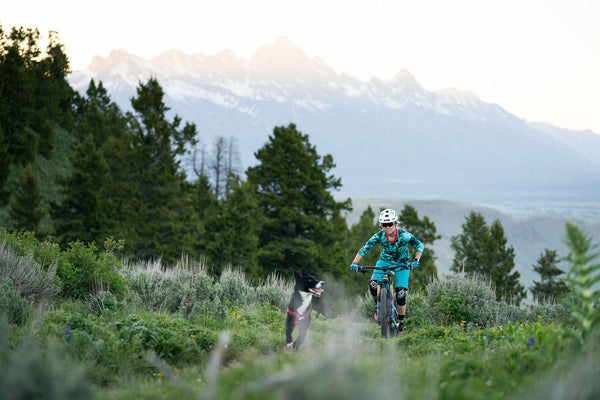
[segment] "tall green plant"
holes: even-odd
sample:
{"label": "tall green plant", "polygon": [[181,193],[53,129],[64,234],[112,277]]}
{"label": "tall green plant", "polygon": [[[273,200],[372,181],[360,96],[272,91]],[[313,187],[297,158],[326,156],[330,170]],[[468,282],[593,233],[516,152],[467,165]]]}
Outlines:
{"label": "tall green plant", "polygon": [[600,327],[600,308],[597,306],[600,301],[600,290],[593,288],[600,280],[600,263],[594,264],[588,264],[593,260],[600,255],[599,251],[593,252],[600,246],[597,244],[592,245],[592,238],[586,235],[579,226],[568,221],[565,226],[566,234],[566,243],[571,251],[564,259],[571,264],[570,268],[567,275],[566,281],[574,300],[570,302],[573,317],[581,331],[581,337],[582,341],[588,339],[593,332]]}

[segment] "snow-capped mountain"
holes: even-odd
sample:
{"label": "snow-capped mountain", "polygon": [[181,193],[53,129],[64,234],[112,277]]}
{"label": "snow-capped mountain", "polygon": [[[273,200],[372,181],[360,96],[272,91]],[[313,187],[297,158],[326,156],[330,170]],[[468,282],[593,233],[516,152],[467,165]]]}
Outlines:
{"label": "snow-capped mountain", "polygon": [[71,73],[69,80],[74,88],[84,94],[91,79],[101,81],[113,99],[125,110],[130,110],[130,100],[135,94],[135,88],[151,76],[156,77],[166,93],[165,104],[184,120],[196,123],[200,140],[210,153],[214,139],[219,136],[236,138],[244,169],[255,162],[253,153],[262,146],[275,126],[295,123],[299,130],[308,135],[320,154],[332,154],[337,165],[334,175],[342,177],[343,189],[341,195],[357,197],[434,197],[472,201],[530,198],[549,199],[600,199],[600,136],[590,132],[574,132],[542,124],[532,124],[516,117],[498,105],[484,102],[472,93],[453,89],[436,92],[426,91],[409,71],[403,70],[389,80],[373,78],[366,82],[337,72],[318,58],[312,58],[284,36],[273,44],[260,47],[248,61],[227,50],[213,55],[185,54],[179,50],[172,50],[148,60],[115,49],[107,58],[96,57],[86,70]]}

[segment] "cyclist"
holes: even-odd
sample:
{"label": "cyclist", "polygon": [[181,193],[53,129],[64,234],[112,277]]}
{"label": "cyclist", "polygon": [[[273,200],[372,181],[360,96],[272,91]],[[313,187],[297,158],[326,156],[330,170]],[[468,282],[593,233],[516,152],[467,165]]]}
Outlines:
{"label": "cyclist", "polygon": [[[409,265],[411,270],[418,268],[420,258],[424,248],[423,244],[414,236],[410,233],[396,226],[397,220],[396,212],[392,209],[385,209],[379,214],[379,219],[382,229],[373,235],[357,253],[351,265],[351,270],[357,272],[361,271],[361,267],[358,264],[367,253],[378,243],[383,249],[379,259],[374,266],[400,266],[410,264],[410,258],[408,250],[408,244],[414,247],[416,251],[413,262]],[[397,268],[395,271],[395,296],[400,322],[400,327],[399,331],[402,332],[404,325],[403,320],[405,316],[406,308],[406,299],[410,270],[406,269]],[[377,288],[383,277],[383,271],[375,269],[372,274],[369,286],[369,290],[376,304],[377,302]],[[377,319],[377,313],[375,313],[375,319]]]}

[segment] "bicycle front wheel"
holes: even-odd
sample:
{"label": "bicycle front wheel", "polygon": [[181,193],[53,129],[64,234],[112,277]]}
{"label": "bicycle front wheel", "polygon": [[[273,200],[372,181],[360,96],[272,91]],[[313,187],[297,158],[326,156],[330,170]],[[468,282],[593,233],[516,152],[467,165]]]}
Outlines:
{"label": "bicycle front wheel", "polygon": [[381,330],[381,334],[383,338],[389,338],[390,334],[389,318],[390,310],[390,305],[389,292],[386,288],[381,288],[379,295],[380,311],[380,315],[379,315]]}

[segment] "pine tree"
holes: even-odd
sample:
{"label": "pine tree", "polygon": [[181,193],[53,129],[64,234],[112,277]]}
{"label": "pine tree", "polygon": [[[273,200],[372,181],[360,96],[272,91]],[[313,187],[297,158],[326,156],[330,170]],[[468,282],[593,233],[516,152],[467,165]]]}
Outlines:
{"label": "pine tree", "polygon": [[485,255],[484,251],[485,247],[485,239],[489,237],[489,229],[484,218],[481,214],[472,211],[466,219],[465,223],[462,224],[463,233],[459,235],[451,237],[451,248],[456,252],[450,270],[456,272],[461,272],[463,271],[477,275],[484,276]]}
{"label": "pine tree", "polygon": [[249,276],[259,276],[257,261],[258,242],[257,229],[259,225],[260,217],[258,213],[256,197],[248,183],[242,183],[239,178],[232,180],[232,189],[229,195],[216,206],[212,208],[210,218],[206,219],[206,231],[207,245],[206,254],[217,273],[228,265],[241,266]]}
{"label": "pine tree", "polygon": [[[415,290],[424,289],[430,281],[437,278],[437,268],[435,264],[435,253],[432,247],[434,241],[442,238],[437,233],[436,225],[425,215],[421,220],[416,209],[410,205],[406,204],[400,213],[399,218],[400,223],[404,229],[408,231],[418,238],[423,244],[425,248],[419,263],[419,269],[415,273],[411,273],[410,280],[411,290]],[[411,260],[414,255],[414,249],[410,248],[411,256]]]}
{"label": "pine tree", "polygon": [[119,214],[117,219],[121,223],[116,237],[124,237],[129,251],[142,258],[150,258],[163,257],[164,262],[173,263],[183,253],[193,253],[197,233],[198,217],[194,212],[191,193],[186,191],[189,187],[185,181],[185,174],[180,165],[180,157],[195,143],[196,129],[194,124],[187,124],[180,129],[181,119],[176,115],[170,123],[166,118],[166,113],[169,109],[163,102],[164,92],[156,78],[151,78],[145,83],[141,83],[137,89],[137,96],[130,100],[136,115],[129,115],[129,132],[122,138],[118,147],[115,162],[120,165],[116,172],[121,174],[120,198],[116,198],[114,206]]}
{"label": "pine tree", "polygon": [[526,297],[525,288],[519,283],[520,273],[517,271],[513,271],[515,267],[514,259],[515,257],[514,248],[508,245],[508,241],[504,234],[503,228],[499,220],[497,219],[492,222],[490,229],[489,248],[487,252],[488,256],[488,263],[486,266],[486,275],[490,277],[495,287],[497,299],[503,298],[509,302],[518,305],[522,299]]}
{"label": "pine tree", "polygon": [[34,175],[31,164],[28,164],[22,173],[18,180],[18,188],[13,192],[9,206],[9,215],[15,230],[36,232],[40,237],[40,221],[46,213],[41,207],[41,196],[36,175]]}
{"label": "pine tree", "polygon": [[485,220],[481,214],[472,211],[466,219],[466,221],[462,226],[464,233],[451,237],[451,247],[455,252],[451,270],[455,272],[466,272],[491,281],[495,288],[497,299],[504,299],[517,305],[525,296],[524,288],[519,282],[520,273],[513,270],[515,266],[514,261],[515,256],[513,247],[508,245],[502,225],[498,219],[493,222],[491,226],[487,225]]}
{"label": "pine tree", "polygon": [[540,275],[541,281],[533,281],[534,286],[530,290],[534,298],[542,301],[553,302],[560,298],[566,293],[567,287],[565,281],[555,279],[565,272],[556,266],[560,261],[556,250],[545,249],[543,254],[540,255],[536,265],[533,266],[534,271]]}
{"label": "pine tree", "polygon": [[[7,153],[10,157],[4,157],[0,153],[0,190],[4,186],[13,164],[24,166],[28,163],[34,162],[38,154],[49,159],[53,152],[55,124],[61,125],[68,130],[70,126],[71,107],[74,97],[74,92],[65,78],[69,69],[67,57],[64,53],[62,44],[58,43],[55,32],[50,32],[48,40],[48,47],[44,55],[39,47],[41,36],[37,29],[14,28],[7,34],[0,28],[0,125],[1,129],[0,140],[1,153]],[[7,191],[1,190],[0,204],[6,201]]]}
{"label": "pine tree", "polygon": [[93,137],[90,133],[83,141],[76,140],[72,145],[73,151],[70,157],[73,169],[71,175],[63,179],[62,183],[63,199],[61,203],[53,205],[52,217],[56,220],[55,229],[60,241],[66,243],[78,240],[87,243],[91,242],[102,243],[109,234],[110,226],[108,205],[104,194],[109,191],[110,179],[110,171],[101,151],[95,146]]}
{"label": "pine tree", "polygon": [[[349,201],[342,203],[335,200],[329,191],[338,189],[341,185],[340,179],[328,174],[335,165],[330,155],[319,156],[314,146],[310,144],[308,136],[299,132],[293,123],[285,127],[275,127],[266,144],[254,154],[260,164],[247,169],[246,173],[249,183],[255,186],[259,207],[265,219],[259,230],[259,263],[263,269],[263,277],[275,271],[291,273],[294,269],[304,268],[314,272],[318,268],[322,273],[340,268],[344,253],[336,254],[331,248],[341,240],[339,236],[332,236],[335,212],[349,208]],[[344,223],[339,229],[347,229]]]}

